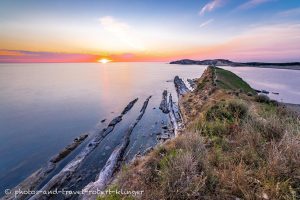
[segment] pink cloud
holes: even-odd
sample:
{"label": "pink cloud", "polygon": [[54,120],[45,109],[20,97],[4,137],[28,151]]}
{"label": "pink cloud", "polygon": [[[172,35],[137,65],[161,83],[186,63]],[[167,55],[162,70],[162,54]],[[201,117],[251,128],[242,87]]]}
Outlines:
{"label": "pink cloud", "polygon": [[204,15],[206,12],[210,12],[216,8],[220,6],[221,6],[222,0],[212,0],[212,1],[208,3],[205,5],[204,6],[200,11],[199,13],[200,15]]}
{"label": "pink cloud", "polygon": [[44,52],[38,52],[19,50],[0,50],[0,63],[14,63],[35,62],[95,62],[99,56],[95,55],[87,54],[70,54],[64,53]]}
{"label": "pink cloud", "polygon": [[277,25],[265,25],[260,27],[256,27],[232,39],[221,44],[205,46],[198,47],[185,52],[181,52],[180,58],[202,59],[217,58],[225,58],[240,61],[268,61],[272,62],[289,61],[299,61],[300,43],[300,24],[279,24]]}

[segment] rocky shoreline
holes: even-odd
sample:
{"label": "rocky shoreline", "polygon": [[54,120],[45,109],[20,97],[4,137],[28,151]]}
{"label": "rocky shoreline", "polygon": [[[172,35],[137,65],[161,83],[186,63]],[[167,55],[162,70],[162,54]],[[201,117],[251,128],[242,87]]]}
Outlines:
{"label": "rocky shoreline", "polygon": [[[48,199],[47,196],[40,193],[32,196],[28,194],[19,194],[15,197],[13,192],[18,190],[25,191],[31,191],[36,190],[40,187],[40,185],[56,167],[56,165],[66,157],[88,137],[87,133],[80,136],[74,139],[72,143],[64,148],[64,149],[52,158],[49,161],[45,167],[43,167],[32,174],[18,185],[11,190],[11,194],[3,197],[1,199],[9,200],[16,199]],[[114,127],[121,121],[123,116],[134,106],[138,99],[134,99],[133,101],[129,102],[120,115],[116,117],[110,122],[108,126],[99,132],[86,146],[79,154],[46,184],[40,189],[44,191],[49,191],[59,187],[63,185],[64,181],[71,178],[73,174],[86,157],[87,157],[109,133],[113,131]]]}
{"label": "rocky shoreline", "polygon": [[[161,104],[160,109],[161,109],[163,113],[168,114],[168,115],[170,122],[169,126],[167,126],[163,127],[163,132],[158,134],[157,139],[160,141],[164,142],[174,136],[176,137],[183,127],[183,122],[178,104],[173,101],[171,92],[170,94],[169,92],[169,98],[168,96],[168,92],[169,91],[165,90],[163,92]],[[175,89],[176,87],[177,97],[182,96],[186,94],[186,93],[190,91],[182,79],[177,76],[176,75],[173,81]],[[192,82],[188,81],[191,85],[192,88]],[[164,112],[166,110],[169,112]]]}
{"label": "rocky shoreline", "polygon": [[149,101],[151,97],[152,96],[148,97],[144,103],[139,115],[135,121],[130,126],[125,134],[125,135],[122,142],[118,145],[110,156],[105,165],[102,169],[99,175],[97,180],[94,182],[89,183],[89,184],[82,190],[86,192],[81,196],[81,199],[86,200],[95,199],[97,198],[97,194],[92,193],[94,192],[89,193],[89,191],[96,191],[98,190],[103,191],[107,185],[111,180],[113,177],[113,175],[119,167],[125,151],[130,141],[130,136],[135,126],[136,126],[143,116],[146,110]]}
{"label": "rocky shoreline", "polygon": [[[112,120],[109,124],[107,128],[105,128],[90,141],[80,154],[76,157],[57,174],[45,185],[40,189],[43,191],[47,191],[54,190],[61,187],[64,183],[66,180],[71,179],[76,170],[84,160],[99,144],[108,134],[112,132],[115,126],[121,121],[122,121],[122,117],[133,107],[137,100],[137,99],[132,100],[134,101],[129,102],[129,103],[124,109],[121,114]],[[37,193],[28,199],[33,200],[47,199],[50,197],[41,193]]]}
{"label": "rocky shoreline", "polygon": [[[123,116],[129,112],[138,100],[138,97],[128,103],[121,113],[110,121],[107,126],[94,136],[81,151],[78,155],[65,166],[55,175],[49,179],[49,176],[59,163],[60,163],[84,141],[88,138],[88,134],[83,134],[76,138],[59,153],[51,158],[46,166],[38,170],[14,188],[13,187],[11,195],[6,195],[1,199],[29,199],[31,200],[50,199],[56,198],[52,195],[46,195],[42,193],[38,193],[33,195],[25,194],[20,194],[14,197],[14,191],[18,190],[25,191],[25,190],[32,191],[36,190],[47,191],[53,191],[62,189],[68,181],[77,179],[76,173],[78,169],[82,164],[86,158],[100,143],[106,136],[114,130],[115,126],[121,122],[123,118]],[[130,125],[124,134],[122,142],[114,149],[94,182],[91,182],[84,187],[83,191],[97,190],[104,190],[109,183],[113,180],[114,176],[124,159],[123,156],[130,142],[130,136],[133,130],[142,118],[145,112],[151,97],[150,95],[145,101],[136,120]],[[161,126],[161,132],[156,134],[157,142],[165,142],[171,138],[176,137],[183,127],[183,122],[179,108],[176,102],[173,101],[172,94],[165,89],[162,94],[162,100],[159,107],[162,113],[166,115],[168,119],[168,123]],[[182,79],[176,76],[173,81],[178,96],[184,95],[190,91]],[[86,199],[96,198],[97,197],[89,192],[75,198]],[[145,151],[142,155],[146,154],[154,148],[152,147],[145,150]],[[59,196],[59,198],[69,198],[65,196]],[[187,82],[192,86],[192,80]],[[106,122],[103,119],[101,123]],[[134,155],[133,161],[136,157]],[[47,178],[50,180],[46,182]]]}

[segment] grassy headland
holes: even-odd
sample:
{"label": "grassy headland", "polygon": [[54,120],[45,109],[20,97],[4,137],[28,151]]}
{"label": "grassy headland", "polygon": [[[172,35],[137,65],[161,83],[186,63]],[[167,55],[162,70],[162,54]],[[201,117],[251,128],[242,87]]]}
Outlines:
{"label": "grassy headland", "polygon": [[116,195],[99,197],[99,199],[224,199],[299,199],[300,191],[300,121],[298,117],[284,107],[264,96],[258,96],[252,88],[240,78],[231,72],[216,67],[208,67],[200,79],[196,80],[197,88],[192,92],[188,93],[179,100],[180,107],[185,123],[185,128],[179,136],[160,145],[147,155],[137,159],[129,165],[123,167],[117,178],[110,187],[125,190],[144,190],[141,196]]}

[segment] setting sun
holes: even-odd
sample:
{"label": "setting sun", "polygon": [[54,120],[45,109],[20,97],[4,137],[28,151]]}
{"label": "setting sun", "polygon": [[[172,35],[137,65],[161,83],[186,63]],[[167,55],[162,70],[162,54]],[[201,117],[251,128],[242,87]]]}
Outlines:
{"label": "setting sun", "polygon": [[101,63],[103,64],[107,64],[105,63],[111,62],[111,60],[103,58],[97,61]]}

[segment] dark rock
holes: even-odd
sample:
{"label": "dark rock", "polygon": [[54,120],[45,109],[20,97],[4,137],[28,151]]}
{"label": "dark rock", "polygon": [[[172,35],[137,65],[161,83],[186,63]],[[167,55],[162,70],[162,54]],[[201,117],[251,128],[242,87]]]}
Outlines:
{"label": "dark rock", "polygon": [[73,142],[67,146],[65,148],[52,158],[51,157],[50,162],[55,163],[59,162],[60,161],[68,155],[78,146],[88,137],[88,134],[85,134],[81,135],[73,140]]}
{"label": "dark rock", "polygon": [[103,135],[107,135],[109,133],[113,130],[115,125],[111,126],[108,126],[105,130],[103,134]]}
{"label": "dark rock", "polygon": [[122,115],[119,116],[115,118],[110,122],[108,126],[114,126],[122,120]]}
{"label": "dark rock", "polygon": [[[119,167],[121,161],[124,160],[124,153],[126,150],[130,142],[130,136],[133,130],[143,116],[145,112],[148,105],[149,99],[150,101],[151,96],[149,96],[144,103],[138,117],[136,119],[129,127],[125,133],[122,141],[114,150],[106,162],[105,166],[102,169],[98,177],[99,177],[97,181],[102,183],[97,185],[94,181],[87,185],[84,189],[87,189],[91,191],[96,189],[103,190],[105,189],[109,181],[112,177],[115,172]],[[94,194],[90,194],[84,193],[83,195],[83,199],[96,199],[98,195]]]}
{"label": "dark rock", "polygon": [[162,126],[162,129],[168,129],[168,127],[166,126]]}
{"label": "dark rock", "polygon": [[131,109],[138,100],[138,98],[134,99],[133,101],[129,102],[129,103],[124,109],[121,114],[124,115],[130,110],[131,110]]}
{"label": "dark rock", "polygon": [[188,82],[193,89],[196,88],[196,84],[194,80],[190,79],[187,79]]}
{"label": "dark rock", "polygon": [[104,119],[100,121],[102,122],[100,123],[104,123],[106,120],[106,119]]}
{"label": "dark rock", "polygon": [[162,94],[162,100],[160,104],[159,109],[163,111],[162,112],[166,114],[169,113],[167,98],[167,90],[164,90]]}
{"label": "dark rock", "polygon": [[261,93],[263,91],[259,90],[255,89],[255,90],[257,93]]}
{"label": "dark rock", "polygon": [[177,76],[175,76],[174,81],[175,87],[178,95],[183,95],[187,93],[188,91],[189,93],[189,90],[186,86],[183,80]]}

